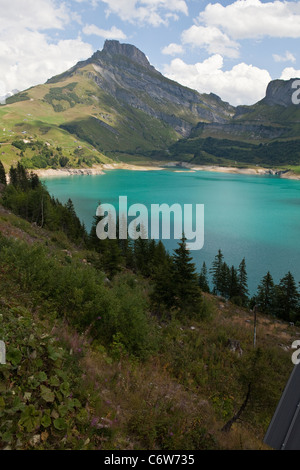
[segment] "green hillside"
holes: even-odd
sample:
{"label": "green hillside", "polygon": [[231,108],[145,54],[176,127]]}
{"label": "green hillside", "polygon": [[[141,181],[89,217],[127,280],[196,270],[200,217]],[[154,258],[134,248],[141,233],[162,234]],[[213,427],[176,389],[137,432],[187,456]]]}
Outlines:
{"label": "green hillside", "polygon": [[[138,240],[133,245],[118,241],[99,242],[92,230],[88,235],[76,215],[71,200],[64,206],[52,199],[36,177],[28,175],[20,165],[11,173],[11,185],[1,186],[0,227],[0,337],[7,347],[7,365],[0,365],[0,448],[24,450],[176,450],[265,449],[263,438],[293,366],[291,359],[291,344],[299,334],[297,306],[284,296],[287,275],[278,287],[277,316],[266,314],[268,306],[262,305],[258,317],[256,347],[253,347],[253,314],[244,289],[229,293],[227,281],[215,285],[224,296],[220,297],[207,293],[202,272],[201,283],[185,255],[184,244],[180,244],[175,254],[167,254],[160,244]],[[236,412],[245,407],[240,419],[235,420]],[[290,319],[296,320],[296,327],[289,326]],[[186,269],[184,280],[180,273],[182,268]],[[233,417],[232,426],[224,428]]]}
{"label": "green hillside", "polygon": [[[14,103],[0,107],[0,135],[2,159],[4,163],[14,163],[17,159],[17,154],[8,144],[17,139],[32,141],[40,140],[48,143],[53,147],[60,147],[65,155],[71,158],[78,149],[88,158],[96,157],[98,163],[105,163],[110,161],[109,155],[115,156],[124,153],[136,155],[158,148],[165,148],[168,143],[175,141],[178,137],[174,130],[156,119],[150,117],[143,112],[118,103],[115,99],[104,93],[97,86],[94,81],[86,77],[91,73],[90,65],[75,77],[69,77],[59,84],[43,85],[31,89],[27,91],[28,100],[17,101],[18,96],[14,96]],[[34,155],[30,153],[29,158]]]}
{"label": "green hillside", "polygon": [[276,140],[268,142],[259,143],[255,142],[208,137],[204,138],[196,137],[195,138],[183,139],[174,144],[168,149],[168,153],[162,154],[165,159],[185,161],[193,164],[206,165],[213,164],[229,166],[254,166],[264,165],[272,168],[293,168],[296,170],[300,163],[300,139],[282,140]]}
{"label": "green hillside", "polygon": [[[0,157],[6,168],[22,159],[22,163],[28,168],[90,167],[113,161],[135,162],[177,161],[189,161],[195,164],[241,165],[295,168],[300,165],[300,115],[299,106],[292,103],[292,81],[275,80],[269,84],[265,98],[252,106],[239,106],[235,108],[213,94],[201,94],[168,79],[152,67],[144,54],[133,46],[115,41],[106,41],[102,51],[98,51],[89,59],[76,65],[64,73],[48,80],[46,84],[30,88],[7,99],[7,105],[0,105]],[[27,147],[22,150],[15,147],[12,142],[24,140]],[[46,151],[42,151],[40,143],[47,147],[51,153],[47,158]]]}
{"label": "green hillside", "polygon": [[[213,119],[227,120],[233,113],[233,108],[213,95],[202,95],[167,79],[152,67],[142,52],[130,45],[122,45],[115,41],[106,41],[103,51],[98,51],[91,59],[78,64],[68,71],[51,79],[45,84],[30,88],[7,99],[7,104],[0,106],[0,136],[2,160],[6,165],[18,161],[18,155],[8,145],[14,140],[41,141],[55,148],[60,147],[64,155],[74,163],[73,155],[76,150],[80,149],[87,161],[91,156],[91,163],[107,162],[111,158],[119,160],[149,158],[152,152],[165,149],[184,135],[188,135],[193,127],[201,120],[208,122]],[[29,153],[28,158],[34,156]]]}

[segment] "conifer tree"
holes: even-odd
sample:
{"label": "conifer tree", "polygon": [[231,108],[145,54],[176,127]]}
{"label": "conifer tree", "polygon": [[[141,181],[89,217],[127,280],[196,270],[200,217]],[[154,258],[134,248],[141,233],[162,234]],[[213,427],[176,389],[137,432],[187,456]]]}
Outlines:
{"label": "conifer tree", "polygon": [[[88,239],[88,243],[90,248],[95,250],[99,255],[95,260],[94,265],[99,269],[103,269],[107,274],[111,279],[121,270],[124,263],[124,257],[123,257],[119,239],[113,239],[107,238],[102,240],[98,237],[97,233],[97,229],[98,223],[105,217],[96,215],[93,218],[92,226],[89,235]],[[116,226],[116,234],[118,237],[118,231]],[[97,205],[101,205],[100,201]]]}
{"label": "conifer tree", "polygon": [[149,276],[151,272],[150,264],[149,247],[149,241],[143,238],[140,237],[136,240],[135,240],[133,245],[134,253],[135,266],[137,270],[145,276]]}
{"label": "conifer tree", "polygon": [[[91,227],[88,239],[89,239],[89,247],[99,253],[105,251],[107,244],[108,240],[100,240],[100,239],[97,234],[97,228],[98,224],[103,218],[103,216],[101,216],[95,215],[93,218]],[[102,202],[98,201],[98,206],[100,206]]]}
{"label": "conifer tree", "polygon": [[63,209],[62,220],[63,228],[65,232],[72,240],[77,241],[86,239],[85,229],[77,215],[72,200],[69,198]]}
{"label": "conifer tree", "polygon": [[132,241],[127,238],[125,239],[121,239],[123,240],[118,239],[118,245],[120,249],[121,254],[124,259],[125,264],[128,269],[132,269],[133,270],[135,265],[134,260],[133,244]]}
{"label": "conifer tree", "polygon": [[229,288],[229,299],[235,299],[239,294],[239,289],[238,274],[236,269],[233,265],[230,269]]}
{"label": "conifer tree", "polygon": [[175,305],[175,291],[176,287],[174,281],[174,268],[173,263],[171,257],[165,257],[157,264],[154,270],[152,277],[153,286],[153,290],[150,296],[151,300],[152,307],[156,313],[167,313],[170,317],[172,309]]}
{"label": "conifer tree", "polygon": [[199,276],[199,286],[202,292],[210,293],[210,289],[207,274],[208,276],[208,272],[207,267],[205,262],[203,262],[202,268],[200,273]]}
{"label": "conifer tree", "polygon": [[155,248],[153,256],[153,262],[154,266],[158,266],[160,263],[166,259],[170,260],[170,256],[161,240],[159,240],[158,243],[155,244]]}
{"label": "conifer tree", "polygon": [[30,178],[30,186],[32,190],[33,188],[33,190],[37,188],[37,187],[41,185],[41,183],[39,179],[38,175],[32,172],[31,171]]}
{"label": "conifer tree", "polygon": [[230,269],[227,264],[226,262],[223,262],[221,266],[219,282],[219,291],[220,293],[223,297],[228,298],[229,296],[230,276]]}
{"label": "conifer tree", "polygon": [[257,289],[256,302],[261,312],[265,313],[270,314],[274,313],[275,303],[275,287],[272,276],[269,271],[263,278]]}
{"label": "conifer tree", "polygon": [[6,186],[7,182],[6,178],[6,174],[5,169],[3,165],[2,161],[0,161],[0,183]]}
{"label": "conifer tree", "polygon": [[18,182],[17,171],[15,167],[11,166],[9,172],[9,181],[12,186],[17,187]]}
{"label": "conifer tree", "polygon": [[106,249],[103,253],[103,266],[105,271],[111,279],[119,272],[120,272],[123,264],[123,258],[117,240],[113,239],[108,241]]}
{"label": "conifer tree", "polygon": [[221,273],[224,255],[223,257],[221,250],[218,250],[218,254],[216,255],[214,260],[212,264],[212,267],[210,271],[212,275],[212,280],[214,288],[214,293],[216,294],[220,294],[221,290]]}
{"label": "conifer tree", "polygon": [[187,248],[185,235],[184,234],[178,247],[174,252],[173,258],[174,270],[174,287],[176,299],[175,304],[180,310],[192,311],[195,312],[200,308],[202,296],[201,295],[201,291],[198,284],[198,277],[196,271],[195,265],[192,260],[192,257]]}
{"label": "conifer tree", "polygon": [[18,161],[16,170],[17,174],[17,185],[22,191],[26,191],[29,187],[30,186],[29,181],[29,179],[27,171],[23,165],[19,162]]}
{"label": "conifer tree", "polygon": [[76,216],[76,214],[75,210],[74,205],[71,199],[69,198],[65,206],[68,211],[72,216]]}
{"label": "conifer tree", "polygon": [[247,305],[249,293],[248,289],[247,278],[246,264],[245,257],[240,264],[239,266],[238,273],[239,296],[241,299],[243,307]]}
{"label": "conifer tree", "polygon": [[278,286],[276,286],[276,312],[279,317],[286,321],[293,321],[297,320],[300,315],[299,310],[299,295],[294,277],[289,271],[281,280]]}

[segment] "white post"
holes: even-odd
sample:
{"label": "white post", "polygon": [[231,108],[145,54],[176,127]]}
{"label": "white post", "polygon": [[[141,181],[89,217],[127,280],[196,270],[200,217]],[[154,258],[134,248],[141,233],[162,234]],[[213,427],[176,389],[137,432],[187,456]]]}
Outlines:
{"label": "white post", "polygon": [[5,365],[6,363],[6,346],[4,342],[2,341],[0,341],[0,363],[1,365]]}

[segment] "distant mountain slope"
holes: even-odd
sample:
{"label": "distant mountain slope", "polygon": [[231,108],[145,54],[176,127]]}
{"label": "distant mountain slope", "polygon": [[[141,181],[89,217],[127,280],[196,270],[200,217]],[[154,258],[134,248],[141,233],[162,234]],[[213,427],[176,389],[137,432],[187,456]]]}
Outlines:
{"label": "distant mountain slope", "polygon": [[238,106],[230,123],[209,123],[204,125],[199,124],[198,129],[204,137],[211,136],[227,137],[227,138],[264,141],[282,138],[298,138],[300,135],[300,104],[293,104],[293,96],[297,90],[292,86],[296,79],[286,80],[275,80],[269,83],[266,92],[266,96],[262,100],[255,104],[250,106]]}
{"label": "distant mountain slope", "polygon": [[[106,41],[102,51],[97,51],[89,60],[79,63],[63,76],[74,75],[87,66],[92,65],[94,72],[90,76],[102,91],[117,100],[119,104],[127,105],[161,121],[167,124],[182,136],[188,136],[194,124],[200,121],[211,122],[226,122],[234,113],[234,108],[227,103],[222,102],[220,98],[213,94],[201,94],[166,78],[151,65],[145,55],[134,46],[127,44],[121,44],[117,41]],[[61,75],[50,79],[47,83],[54,83],[61,79]]]}
{"label": "distant mountain slope", "polygon": [[[110,159],[126,161],[141,159],[170,159],[205,162],[223,163],[228,160],[254,164],[288,162],[298,165],[298,144],[300,116],[300,106],[292,104],[292,81],[276,80],[269,85],[265,98],[255,105],[234,107],[224,102],[214,94],[201,94],[166,78],[151,65],[145,54],[134,46],[113,41],[106,41],[102,51],[98,51],[88,60],[80,62],[64,73],[49,79],[46,83],[18,93],[7,99],[7,104],[0,107],[0,142],[7,144],[17,138],[31,141],[42,140],[54,148],[58,147],[71,164],[76,165],[83,161],[89,164],[106,162]],[[253,152],[258,144],[268,144],[274,140],[295,140],[284,158],[274,160],[263,151]],[[23,156],[9,151],[7,146],[1,154],[5,164],[12,162]],[[214,145],[207,141],[207,137],[214,139]],[[228,141],[224,148],[223,139]],[[232,153],[232,147],[239,150]]]}
{"label": "distant mountain slope", "polygon": [[33,87],[10,98],[5,106],[0,106],[0,140],[6,141],[16,135],[42,138],[51,144],[69,148],[71,152],[79,146],[88,148],[88,150],[115,157],[127,154],[142,155],[148,152],[165,148],[183,136],[187,137],[198,122],[225,122],[233,116],[235,109],[215,95],[200,94],[163,77],[149,62],[145,55],[134,46],[120,43],[116,41],[106,41],[103,50],[95,53],[90,59],[79,63],[64,73],[50,79],[46,84]]}
{"label": "distant mountain slope", "polygon": [[292,99],[297,91],[293,85],[296,79],[287,80],[274,80],[268,85],[265,98],[251,106],[238,106],[231,120],[223,123],[217,122],[199,122],[191,132],[189,138],[178,141],[169,148],[168,154],[170,159],[188,161],[194,164],[228,164],[233,165],[242,164],[276,166],[289,165],[300,166],[300,105]]}

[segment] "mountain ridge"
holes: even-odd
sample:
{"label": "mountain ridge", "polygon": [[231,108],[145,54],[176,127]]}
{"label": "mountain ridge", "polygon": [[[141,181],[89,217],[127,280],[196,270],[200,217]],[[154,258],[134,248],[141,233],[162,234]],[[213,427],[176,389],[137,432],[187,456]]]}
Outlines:
{"label": "mountain ridge", "polygon": [[[201,94],[195,90],[183,86],[165,77],[152,66],[144,54],[134,46],[127,44],[121,44],[117,41],[107,40],[102,51],[95,52],[92,57],[85,61],[79,62],[68,72],[72,74],[88,65],[92,65],[96,74],[92,77],[100,88],[108,93],[116,99],[144,112],[149,115],[165,122],[181,135],[187,137],[191,130],[198,120],[225,122],[234,112],[234,108],[216,95]],[[182,106],[183,111],[174,109],[169,112],[168,105],[174,107]],[[56,76],[46,82],[50,84],[56,82]]]}
{"label": "mountain ridge", "polygon": [[[213,93],[202,94],[167,78],[154,68],[144,53],[131,44],[122,44],[118,41],[107,40],[102,50],[94,53],[89,59],[79,62],[62,74],[52,77],[44,84],[21,92],[7,100],[7,106],[0,106],[0,139],[7,142],[11,136],[40,138],[54,146],[70,149],[70,165],[86,159],[92,164],[95,156],[101,161],[105,158],[124,161],[141,158],[171,159],[187,161],[200,158],[200,163],[212,157],[214,163],[225,163],[218,160],[222,152],[206,145],[204,154],[200,152],[203,140],[210,138],[219,140],[226,139],[233,142],[245,142],[259,145],[277,140],[294,139],[297,147],[300,128],[300,108],[292,103],[292,81],[274,80],[268,85],[265,97],[255,105],[234,107]],[[182,149],[186,143],[189,151],[172,152],[177,141]],[[254,161],[260,164],[264,162],[259,154]],[[86,152],[77,152],[84,147]],[[233,161],[240,157],[235,154]]]}

